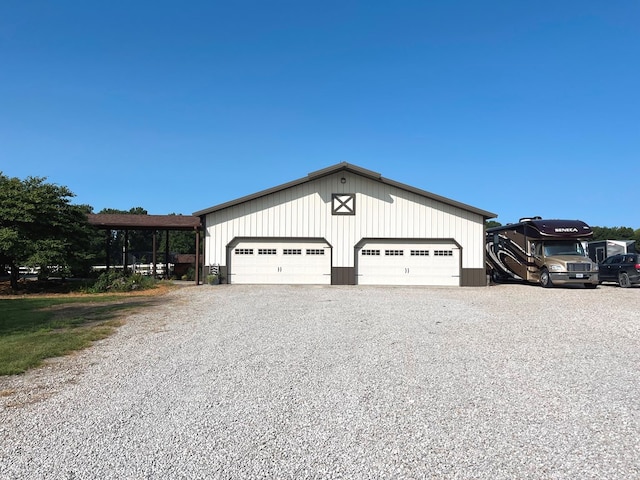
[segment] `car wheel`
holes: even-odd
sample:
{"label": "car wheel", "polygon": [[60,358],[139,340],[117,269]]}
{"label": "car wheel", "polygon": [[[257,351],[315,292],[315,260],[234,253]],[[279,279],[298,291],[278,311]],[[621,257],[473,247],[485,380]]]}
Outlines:
{"label": "car wheel", "polygon": [[541,286],[545,288],[549,288],[553,287],[553,283],[551,279],[550,275],[547,269],[543,268],[540,274],[540,282]]}
{"label": "car wheel", "polygon": [[631,286],[631,283],[628,274],[625,272],[620,272],[618,276],[618,285],[623,288],[627,288]]}

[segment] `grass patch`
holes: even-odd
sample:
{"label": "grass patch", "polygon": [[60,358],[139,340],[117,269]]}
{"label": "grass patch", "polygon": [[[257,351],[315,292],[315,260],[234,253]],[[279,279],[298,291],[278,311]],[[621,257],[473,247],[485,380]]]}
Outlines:
{"label": "grass patch", "polygon": [[9,375],[22,373],[41,364],[44,359],[68,354],[74,351],[88,347],[93,342],[106,337],[113,333],[120,324],[117,317],[126,310],[151,304],[150,298],[142,296],[88,295],[76,297],[51,297],[0,299],[0,375]]}

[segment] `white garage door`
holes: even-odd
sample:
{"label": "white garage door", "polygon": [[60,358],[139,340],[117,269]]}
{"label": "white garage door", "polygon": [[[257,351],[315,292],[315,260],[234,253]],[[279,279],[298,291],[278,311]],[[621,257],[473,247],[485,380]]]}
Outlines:
{"label": "white garage door", "polygon": [[460,248],[453,242],[415,242],[380,240],[377,241],[366,241],[357,252],[357,283],[363,285],[422,285],[445,286],[460,286]]}
{"label": "white garage door", "polygon": [[230,252],[230,270],[229,279],[231,284],[331,284],[331,249],[325,242],[300,240],[292,241],[282,241],[246,240],[238,243]]}

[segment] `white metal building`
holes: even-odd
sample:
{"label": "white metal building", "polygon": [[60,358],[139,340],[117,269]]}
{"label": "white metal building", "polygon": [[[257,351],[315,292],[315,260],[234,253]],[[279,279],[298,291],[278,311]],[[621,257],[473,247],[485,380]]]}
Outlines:
{"label": "white metal building", "polygon": [[291,182],[194,213],[201,218],[205,233],[204,267],[218,265],[229,284],[346,284],[379,285],[436,285],[473,286],[486,285],[484,253],[484,221],[497,215],[383,177],[379,174],[347,163],[340,163]]}

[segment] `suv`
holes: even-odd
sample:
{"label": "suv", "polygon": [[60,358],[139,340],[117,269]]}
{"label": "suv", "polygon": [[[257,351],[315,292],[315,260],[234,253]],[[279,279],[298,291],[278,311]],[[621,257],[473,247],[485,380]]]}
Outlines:
{"label": "suv", "polygon": [[640,254],[627,253],[625,254],[619,254],[609,257],[599,264],[599,278],[600,282],[605,282],[610,281],[617,282],[620,287],[629,287],[634,284],[640,284]]}

